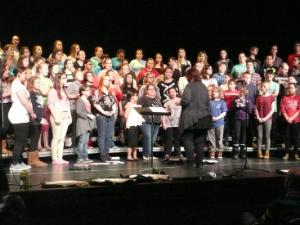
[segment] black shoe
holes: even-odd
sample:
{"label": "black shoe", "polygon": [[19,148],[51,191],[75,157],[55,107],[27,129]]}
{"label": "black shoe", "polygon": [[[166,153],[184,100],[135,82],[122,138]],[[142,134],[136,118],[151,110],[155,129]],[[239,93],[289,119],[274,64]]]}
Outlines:
{"label": "black shoe", "polygon": [[186,163],[191,164],[195,163],[195,159],[189,158],[187,158],[186,161]]}
{"label": "black shoe", "polygon": [[163,161],[164,164],[168,164],[170,162],[170,158],[169,157],[165,157]]}
{"label": "black shoe", "polygon": [[106,160],[110,161],[111,159],[111,157],[107,152],[106,156],[105,154]]}
{"label": "black shoe", "polygon": [[107,158],[105,154],[100,153],[100,161],[102,162],[106,162],[107,160]]}
{"label": "black shoe", "polygon": [[227,147],[229,146],[229,141],[228,140],[224,140],[223,143],[224,146]]}
{"label": "black shoe", "polygon": [[232,151],[233,157],[234,159],[238,159],[240,150],[239,146],[234,145],[232,149],[234,149]]}
{"label": "black shoe", "polygon": [[240,158],[245,159],[246,157],[247,152],[246,151],[246,147],[243,145],[241,145],[240,148]]}
{"label": "black shoe", "polygon": [[204,165],[202,161],[200,162],[196,162],[196,164],[194,166],[195,168],[202,169]]}

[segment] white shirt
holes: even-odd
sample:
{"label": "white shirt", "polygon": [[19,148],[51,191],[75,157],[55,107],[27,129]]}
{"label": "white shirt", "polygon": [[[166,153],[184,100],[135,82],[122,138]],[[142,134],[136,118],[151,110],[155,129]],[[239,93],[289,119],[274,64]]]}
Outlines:
{"label": "white shirt", "polygon": [[128,128],[128,129],[132,126],[136,127],[137,126],[141,126],[143,122],[144,121],[142,116],[133,108],[138,106],[135,103],[131,108],[128,115],[126,123],[126,128]]}
{"label": "white shirt", "polygon": [[24,106],[19,99],[17,95],[18,92],[25,92],[28,99],[30,98],[30,95],[25,86],[25,85],[22,84],[19,79],[15,79],[12,83],[11,88],[11,93],[12,105],[9,111],[8,116],[9,120],[12,124],[27,123],[29,122],[29,114]]}
{"label": "white shirt", "polygon": [[180,77],[178,82],[178,86],[180,95],[182,95],[186,86],[188,83],[188,81],[186,77],[184,76],[182,77]]}

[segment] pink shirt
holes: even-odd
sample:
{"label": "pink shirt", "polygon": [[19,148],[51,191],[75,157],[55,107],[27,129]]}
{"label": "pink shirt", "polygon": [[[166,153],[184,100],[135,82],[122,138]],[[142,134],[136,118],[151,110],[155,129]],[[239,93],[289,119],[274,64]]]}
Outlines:
{"label": "pink shirt", "polygon": [[48,106],[50,106],[52,105],[55,110],[58,111],[62,112],[65,111],[65,112],[70,111],[70,104],[68,99],[63,90],[61,94],[62,96],[62,98],[59,98],[57,91],[53,88],[49,91],[48,96]]}

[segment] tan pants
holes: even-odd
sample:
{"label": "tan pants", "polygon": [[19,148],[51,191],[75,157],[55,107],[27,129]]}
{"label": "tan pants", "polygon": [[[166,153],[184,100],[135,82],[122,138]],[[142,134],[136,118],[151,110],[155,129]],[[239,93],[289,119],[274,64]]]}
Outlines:
{"label": "tan pants", "polygon": [[52,129],[53,136],[51,144],[52,158],[53,162],[55,160],[62,160],[63,155],[64,143],[64,142],[68,127],[70,123],[69,112],[58,112],[58,116],[60,116],[61,120],[60,124],[57,125],[52,115],[50,117],[50,121]]}

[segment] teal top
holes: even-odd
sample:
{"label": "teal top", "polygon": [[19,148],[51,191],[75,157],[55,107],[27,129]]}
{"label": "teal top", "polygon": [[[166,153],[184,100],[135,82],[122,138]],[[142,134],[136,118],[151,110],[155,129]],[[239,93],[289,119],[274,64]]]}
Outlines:
{"label": "teal top", "polygon": [[100,60],[95,56],[90,59],[92,63],[92,72],[96,75],[98,75],[101,70],[100,64],[99,66]]}
{"label": "teal top", "polygon": [[239,77],[242,73],[246,72],[247,68],[246,69],[246,64],[237,64],[235,65],[234,65],[231,71],[231,73],[233,76],[233,78],[239,78]]}
{"label": "teal top", "polygon": [[130,69],[137,75],[142,68],[145,68],[146,62],[145,60],[139,60],[135,59],[131,61],[129,65]]}
{"label": "teal top", "polygon": [[119,70],[119,69],[121,65],[122,61],[121,61],[116,57],[115,57],[111,59],[112,63],[112,65],[113,69],[118,70]]}

